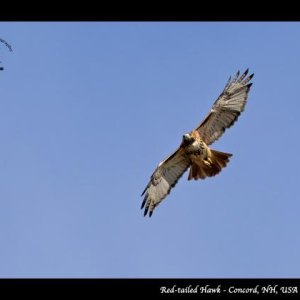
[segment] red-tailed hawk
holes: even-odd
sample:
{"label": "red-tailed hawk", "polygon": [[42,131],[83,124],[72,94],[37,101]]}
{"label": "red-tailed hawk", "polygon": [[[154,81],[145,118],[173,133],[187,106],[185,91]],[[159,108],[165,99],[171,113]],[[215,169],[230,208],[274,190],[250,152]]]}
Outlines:
{"label": "red-tailed hawk", "polygon": [[170,191],[176,184],[185,171],[189,168],[188,180],[195,179],[193,180],[203,179],[217,175],[227,164],[232,154],[222,152],[214,150],[208,147],[222,135],[226,129],[233,125],[242,111],[244,110],[251,85],[250,81],[254,74],[247,77],[248,69],[240,76],[239,70],[232,80],[230,77],[223,91],[217,99],[209,113],[197,128],[191,132],[183,135],[181,144],[177,150],[170,156],[161,162],[155,170],[148,184],[142,194],[145,195],[142,203],[141,210],[145,207],[144,216],[149,212],[149,216],[151,216],[155,208],[170,192]]}

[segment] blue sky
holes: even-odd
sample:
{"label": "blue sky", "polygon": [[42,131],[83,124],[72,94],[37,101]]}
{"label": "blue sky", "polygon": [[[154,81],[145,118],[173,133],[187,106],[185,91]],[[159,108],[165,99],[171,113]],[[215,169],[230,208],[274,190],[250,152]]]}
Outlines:
{"label": "blue sky", "polygon": [[[2,43],[0,47],[0,61],[5,70],[0,73],[0,229],[0,277],[142,278],[163,277],[195,277],[199,278],[300,277],[300,271],[300,212],[299,181],[300,176],[299,109],[300,23],[210,22],[1,22],[0,36],[13,46],[12,54]],[[180,143],[182,134],[194,129],[205,116],[222,90],[229,76],[248,67],[255,75],[247,106],[237,123],[222,136],[211,148],[233,153],[232,161],[218,176],[202,181],[188,182],[186,173],[171,193],[158,207],[151,218],[144,218],[140,206],[142,200],[140,196],[157,164],[175,150]]]}

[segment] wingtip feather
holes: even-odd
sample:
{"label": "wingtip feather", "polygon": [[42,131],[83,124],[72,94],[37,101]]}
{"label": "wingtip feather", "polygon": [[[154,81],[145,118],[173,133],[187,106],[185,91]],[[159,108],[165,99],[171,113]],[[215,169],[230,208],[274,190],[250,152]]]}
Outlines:
{"label": "wingtip feather", "polygon": [[144,217],[147,215],[148,211],[148,207],[146,207],[144,213]]}
{"label": "wingtip feather", "polygon": [[143,209],[146,203],[147,197],[147,195],[146,195],[143,200],[141,207],[141,209]]}
{"label": "wingtip feather", "polygon": [[254,76],[254,73],[250,74],[252,75],[248,75],[250,76],[248,77],[250,81]]}
{"label": "wingtip feather", "polygon": [[144,189],[144,190],[141,195],[142,197],[144,195],[146,191],[148,186]]}

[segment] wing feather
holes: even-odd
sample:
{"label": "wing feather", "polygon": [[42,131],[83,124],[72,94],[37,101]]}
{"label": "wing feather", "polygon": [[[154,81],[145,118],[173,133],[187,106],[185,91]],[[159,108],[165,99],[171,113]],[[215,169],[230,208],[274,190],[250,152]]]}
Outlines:
{"label": "wing feather", "polygon": [[174,187],[180,178],[184,173],[190,165],[190,161],[182,148],[178,148],[173,154],[166,159],[160,163],[152,175],[150,180],[147,186],[143,192],[144,197],[141,208],[142,209],[145,207],[144,215],[146,216],[149,211],[149,216],[151,216],[155,208],[170,192],[172,187]]}
{"label": "wing feather", "polygon": [[254,75],[254,73],[247,77],[248,69],[240,76],[239,70],[231,81],[231,77],[230,77],[223,91],[219,97],[218,97],[209,113],[199,126],[196,129],[206,144],[209,145],[221,137],[225,130],[233,125],[238,118],[240,114],[244,109],[247,101],[249,91],[252,83],[248,83]]}

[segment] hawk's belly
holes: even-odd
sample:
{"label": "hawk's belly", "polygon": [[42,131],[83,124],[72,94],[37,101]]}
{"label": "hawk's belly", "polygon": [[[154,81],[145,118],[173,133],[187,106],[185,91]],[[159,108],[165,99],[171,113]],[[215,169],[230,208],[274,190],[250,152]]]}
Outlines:
{"label": "hawk's belly", "polygon": [[202,141],[195,141],[187,147],[187,151],[189,154],[198,155],[202,155],[205,151],[206,153],[205,149],[206,151],[206,146],[204,142]]}
{"label": "hawk's belly", "polygon": [[201,158],[205,159],[207,157],[208,149],[208,148],[205,143],[201,140],[202,141],[195,141],[190,145],[188,146],[187,151],[187,152],[191,157],[192,158],[194,157],[198,159]]}

